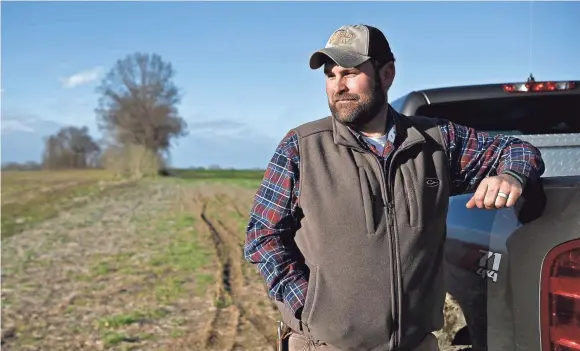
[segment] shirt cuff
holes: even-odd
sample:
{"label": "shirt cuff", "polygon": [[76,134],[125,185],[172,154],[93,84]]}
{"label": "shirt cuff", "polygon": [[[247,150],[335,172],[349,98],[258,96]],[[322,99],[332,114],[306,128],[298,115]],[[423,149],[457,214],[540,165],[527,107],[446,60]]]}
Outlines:
{"label": "shirt cuff", "polygon": [[513,170],[507,169],[500,174],[507,174],[515,178],[521,183],[522,189],[525,187],[527,178],[523,175]]}

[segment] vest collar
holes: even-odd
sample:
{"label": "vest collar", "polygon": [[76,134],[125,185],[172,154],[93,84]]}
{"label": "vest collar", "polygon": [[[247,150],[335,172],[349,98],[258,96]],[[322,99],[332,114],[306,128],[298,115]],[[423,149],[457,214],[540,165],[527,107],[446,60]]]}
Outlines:
{"label": "vest collar", "polygon": [[[405,148],[413,144],[426,142],[426,140],[422,133],[417,129],[407,117],[395,111],[389,104],[388,107],[388,118],[393,118],[395,122],[396,134],[395,141],[395,145],[401,148]],[[334,143],[337,145],[345,146],[361,152],[368,151],[360,142],[353,133],[350,128],[336,121],[334,117],[331,117],[333,128],[333,133]]]}

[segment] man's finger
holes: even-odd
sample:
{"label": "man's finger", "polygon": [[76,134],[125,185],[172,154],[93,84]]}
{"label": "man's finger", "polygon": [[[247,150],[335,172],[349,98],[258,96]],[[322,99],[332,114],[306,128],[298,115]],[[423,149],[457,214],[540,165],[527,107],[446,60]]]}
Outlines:
{"label": "man's finger", "polygon": [[484,199],[487,191],[488,185],[487,179],[484,179],[480,184],[474,194],[472,198],[477,208],[484,208]]}
{"label": "man's finger", "polygon": [[466,207],[470,209],[474,207],[475,207],[475,205],[474,196],[472,196],[468,201],[466,204]]}
{"label": "man's finger", "polygon": [[503,182],[500,187],[495,200],[495,207],[498,208],[502,208],[507,205],[506,204],[509,199],[512,198],[511,191],[512,193],[512,187],[509,183],[505,182]]}
{"label": "man's finger", "polygon": [[511,189],[509,196],[506,203],[506,207],[510,207],[514,206],[517,201],[521,195],[522,194],[522,190],[520,186],[512,186]]}
{"label": "man's finger", "polygon": [[495,181],[490,181],[488,185],[484,200],[484,205],[486,209],[493,209],[495,205],[495,202],[497,198],[497,195],[499,191],[499,182]]}

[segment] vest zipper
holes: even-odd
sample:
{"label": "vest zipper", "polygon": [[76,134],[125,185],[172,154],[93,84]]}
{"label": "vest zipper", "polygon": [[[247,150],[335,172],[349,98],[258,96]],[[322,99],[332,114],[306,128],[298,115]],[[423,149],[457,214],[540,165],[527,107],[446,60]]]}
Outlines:
{"label": "vest zipper", "polygon": [[[413,146],[421,143],[421,141],[415,141],[397,149],[391,154],[387,176],[387,194],[386,199],[388,215],[387,216],[392,250],[393,254],[391,254],[393,275],[392,283],[393,299],[393,306],[394,317],[397,323],[397,327],[394,332],[394,338],[393,349],[396,350],[399,346],[401,342],[401,338],[402,320],[401,316],[402,312],[401,304],[399,300],[402,295],[401,280],[399,249],[399,245],[395,210],[393,193],[394,185],[394,176],[393,169],[396,157],[402,152],[409,149]],[[384,163],[384,168],[381,167],[384,176],[386,171],[387,161],[385,158]]]}
{"label": "vest zipper", "polygon": [[383,163],[369,148],[364,149],[373,155],[381,170],[381,178],[383,192],[383,203],[386,204],[385,208],[388,227],[390,245],[392,250],[391,259],[391,273],[393,278],[391,282],[393,318],[396,323],[396,327],[394,331],[394,337],[393,350],[396,350],[400,344],[402,321],[401,315],[402,311],[400,305],[399,298],[402,294],[401,284],[398,236],[396,228],[396,219],[393,192],[394,184],[393,165],[396,158],[401,152],[407,150],[415,145],[423,143],[423,141],[414,141],[393,151],[390,157],[389,167],[387,172],[387,158],[383,158]]}
{"label": "vest zipper", "polygon": [[394,213],[394,207],[392,204],[388,193],[392,191],[391,189],[390,182],[386,168],[387,168],[387,158],[383,158],[382,163],[378,156],[374,155],[374,157],[378,164],[381,171],[382,178],[381,180],[383,192],[382,197],[385,205],[383,208],[387,222],[390,248],[391,248],[390,262],[391,268],[391,286],[392,316],[396,327],[394,331],[394,342],[393,349],[397,349],[399,342],[399,334],[396,328],[400,328],[399,322],[398,301],[397,297],[398,293],[397,258],[395,258],[397,249],[395,246],[395,240],[396,234],[393,221],[391,217]]}
{"label": "vest zipper", "polygon": [[[393,153],[387,174],[387,204],[389,231],[391,235],[390,239],[392,251],[391,258],[392,256],[392,267],[393,273],[392,277],[393,307],[394,322],[397,324],[394,333],[394,338],[393,349],[397,349],[400,343],[400,330],[401,326],[400,305],[399,301],[400,293],[400,286],[399,282],[400,278],[398,251],[398,240],[397,238],[398,234],[396,228],[396,217],[394,203],[392,194],[393,190],[392,177],[392,164],[396,154]],[[387,163],[385,159],[384,166],[386,169]]]}

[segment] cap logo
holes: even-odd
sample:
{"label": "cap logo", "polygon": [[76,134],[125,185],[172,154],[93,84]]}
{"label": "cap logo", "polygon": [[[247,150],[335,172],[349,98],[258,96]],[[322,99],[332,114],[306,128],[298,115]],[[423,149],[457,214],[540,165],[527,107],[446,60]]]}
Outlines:
{"label": "cap logo", "polygon": [[348,44],[355,38],[355,34],[350,31],[342,29],[335,31],[328,41],[328,45],[344,45]]}

